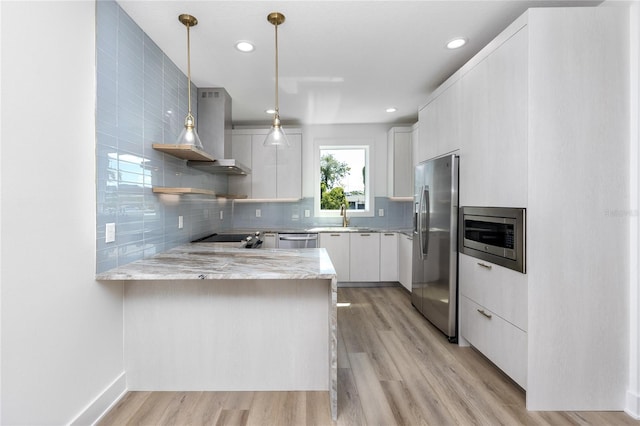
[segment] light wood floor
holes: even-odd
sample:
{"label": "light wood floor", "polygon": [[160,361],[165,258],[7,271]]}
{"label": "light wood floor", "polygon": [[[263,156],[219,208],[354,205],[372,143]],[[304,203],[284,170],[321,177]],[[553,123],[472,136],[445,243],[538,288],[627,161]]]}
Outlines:
{"label": "light wood floor", "polygon": [[[338,351],[338,425],[631,425],[640,424],[622,412],[527,412],[524,392],[474,350],[453,345],[411,306],[409,294],[401,287],[379,288],[338,288],[338,301],[352,303],[347,307],[338,307],[339,346]],[[317,425],[331,425],[327,392],[129,392],[102,420],[99,425]]]}

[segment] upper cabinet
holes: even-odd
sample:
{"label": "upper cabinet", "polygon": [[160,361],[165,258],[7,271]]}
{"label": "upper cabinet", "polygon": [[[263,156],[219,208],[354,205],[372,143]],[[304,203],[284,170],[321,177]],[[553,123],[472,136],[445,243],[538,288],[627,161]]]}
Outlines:
{"label": "upper cabinet", "polygon": [[527,205],[527,114],[528,84],[527,53],[528,39],[526,30],[520,30],[465,74],[457,84],[461,87],[461,104],[462,118],[460,129],[462,144],[461,156],[465,166],[460,168],[460,181],[464,183],[464,191],[460,191],[460,205],[483,205],[521,207]]}
{"label": "upper cabinet", "polygon": [[419,121],[420,125],[419,140],[419,145],[417,151],[418,157],[417,162],[424,161],[459,149],[461,144],[460,131],[461,105],[461,88],[459,84],[452,84],[445,86],[437,92],[437,96],[419,110]]}
{"label": "upper cabinet", "polygon": [[300,129],[286,129],[287,137],[290,143],[289,147],[264,147],[263,143],[268,131],[267,129],[239,129],[233,131],[232,146],[232,153],[234,158],[249,166],[252,171],[251,175],[246,177],[229,177],[229,192],[248,194],[248,199],[273,200],[290,200],[302,198],[302,133]]}
{"label": "upper cabinet", "polygon": [[387,161],[388,167],[387,173],[388,183],[387,195],[391,198],[401,198],[412,197],[413,193],[413,166],[412,145],[413,127],[393,127],[388,132],[388,157]]}

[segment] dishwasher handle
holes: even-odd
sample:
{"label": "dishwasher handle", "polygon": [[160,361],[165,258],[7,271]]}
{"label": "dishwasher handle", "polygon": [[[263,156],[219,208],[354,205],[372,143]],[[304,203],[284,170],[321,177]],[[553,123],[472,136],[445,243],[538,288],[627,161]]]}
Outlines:
{"label": "dishwasher handle", "polygon": [[280,237],[279,235],[279,240],[284,241],[304,241],[317,240],[317,235],[293,236],[285,235],[281,235]]}

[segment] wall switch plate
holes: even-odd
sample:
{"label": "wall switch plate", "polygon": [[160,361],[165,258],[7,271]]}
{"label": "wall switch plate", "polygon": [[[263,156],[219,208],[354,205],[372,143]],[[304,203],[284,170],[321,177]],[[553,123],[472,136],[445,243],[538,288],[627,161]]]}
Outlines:
{"label": "wall switch plate", "polygon": [[305,209],[304,212],[304,217],[308,217],[306,218],[310,217],[310,211],[309,209]]}
{"label": "wall switch plate", "polygon": [[114,242],[115,240],[115,223],[108,223],[106,224],[105,233],[105,242],[107,243]]}
{"label": "wall switch plate", "polygon": [[183,224],[184,226],[183,220],[183,216],[178,216],[178,227],[179,229],[183,229]]}
{"label": "wall switch plate", "polygon": [[383,217],[384,215],[384,209],[379,209],[378,212],[378,216]]}
{"label": "wall switch plate", "polygon": [[261,217],[261,211],[260,209],[256,209],[255,213],[256,217]]}
{"label": "wall switch plate", "polygon": [[220,220],[223,220],[224,218],[224,212],[221,210],[219,213]]}

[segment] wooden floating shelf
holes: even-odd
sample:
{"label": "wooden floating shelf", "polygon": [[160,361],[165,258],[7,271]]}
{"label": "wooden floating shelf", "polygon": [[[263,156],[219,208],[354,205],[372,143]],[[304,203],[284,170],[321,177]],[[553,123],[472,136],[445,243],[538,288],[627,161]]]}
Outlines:
{"label": "wooden floating shelf", "polygon": [[153,149],[157,150],[181,159],[200,161],[206,161],[211,162],[215,160],[213,156],[204,151],[189,145],[165,144],[160,144],[154,143],[152,145]]}
{"label": "wooden floating shelf", "polygon": [[186,194],[198,194],[216,196],[215,192],[211,190],[194,188],[182,187],[152,187],[153,193],[166,194],[179,194],[177,195]]}
{"label": "wooden floating shelf", "polygon": [[214,191],[205,189],[194,188],[184,187],[153,187],[152,189],[153,193],[160,194],[185,195],[192,194],[203,195],[207,195],[212,196],[217,198],[238,199],[243,199],[247,198],[247,195],[226,194],[218,193]]}

